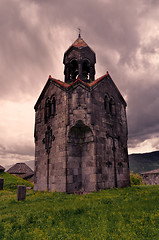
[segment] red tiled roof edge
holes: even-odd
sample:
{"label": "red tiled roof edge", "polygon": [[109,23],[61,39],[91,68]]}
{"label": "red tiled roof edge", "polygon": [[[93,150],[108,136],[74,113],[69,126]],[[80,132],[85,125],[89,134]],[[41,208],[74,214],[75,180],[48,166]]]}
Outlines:
{"label": "red tiled roof edge", "polygon": [[43,95],[44,95],[48,85],[52,82],[54,82],[61,86],[62,87],[66,88],[65,89],[70,85],[66,83],[51,77],[51,75],[49,75],[49,77],[44,87],[43,88],[43,89],[40,95],[39,96],[39,97],[34,106],[35,111],[36,111],[39,103],[43,97]]}
{"label": "red tiled roof edge", "polygon": [[94,85],[104,78],[105,76],[109,75],[108,71],[106,74],[95,80],[91,83],[89,83],[89,86],[93,86]]}
{"label": "red tiled roof edge", "polygon": [[119,94],[126,105],[127,105],[126,101],[125,100],[121,94],[118,88],[113,80],[110,75],[108,71],[107,72],[107,73],[99,78],[95,80],[91,83],[88,85],[92,87],[93,86],[102,80],[104,77],[109,76],[112,82],[119,93]]}
{"label": "red tiled roof edge", "polygon": [[89,45],[82,39],[84,38],[80,38],[78,37],[71,46],[72,48],[72,46],[75,47],[80,48],[81,47],[85,47]]}
{"label": "red tiled roof edge", "polygon": [[115,83],[111,77],[108,72],[107,72],[111,80],[118,91],[126,106],[127,106],[127,104],[125,100],[120,92],[120,91]]}
{"label": "red tiled roof edge", "polygon": [[79,78],[81,77],[78,77],[75,81],[69,84],[53,78],[50,78],[51,80],[55,82],[68,89],[74,85],[78,82],[80,82],[85,85],[89,87],[90,87],[90,84],[85,82],[84,81]]}
{"label": "red tiled roof edge", "polygon": [[69,84],[59,80],[51,77],[52,78],[48,78],[51,80],[57,83],[66,88],[69,87]]}
{"label": "red tiled roof edge", "polygon": [[109,74],[107,70],[107,73],[99,78],[90,83],[87,83],[80,79],[80,77],[76,78],[78,79],[76,80],[70,84],[67,83],[51,77],[50,75],[48,79],[48,80],[45,85],[34,107],[35,111],[36,110],[39,102],[43,96],[43,95],[45,92],[45,90],[47,86],[50,82],[54,82],[61,86],[62,87],[67,90],[70,88],[72,88],[72,86],[78,84],[76,83],[80,82],[87,87],[91,87],[94,86],[104,78],[104,77],[109,76],[112,81],[114,85],[118,91],[120,95],[125,103],[126,105],[126,103],[120,92],[118,88]]}

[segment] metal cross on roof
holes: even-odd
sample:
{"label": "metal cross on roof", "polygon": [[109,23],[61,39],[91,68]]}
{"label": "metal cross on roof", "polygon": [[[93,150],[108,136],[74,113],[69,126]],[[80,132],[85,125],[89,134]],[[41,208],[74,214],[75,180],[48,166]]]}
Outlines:
{"label": "metal cross on roof", "polygon": [[78,37],[81,38],[81,29],[79,28],[78,27],[79,35]]}

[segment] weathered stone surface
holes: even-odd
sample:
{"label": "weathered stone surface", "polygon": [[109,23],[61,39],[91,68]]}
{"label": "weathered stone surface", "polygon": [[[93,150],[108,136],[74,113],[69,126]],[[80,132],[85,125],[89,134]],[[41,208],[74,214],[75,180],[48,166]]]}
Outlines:
{"label": "weathered stone surface", "polygon": [[[126,104],[118,89],[116,87],[109,74],[107,74],[96,81],[86,79],[86,73],[82,73],[82,60],[84,63],[84,56],[90,59],[91,66],[95,65],[94,54],[87,56],[91,52],[84,49],[72,52],[72,47],[65,55],[65,63],[69,64],[65,67],[65,76],[67,81],[65,83],[51,78],[50,77],[35,106],[36,113],[35,120],[35,190],[62,191],[70,193],[75,193],[90,192],[107,188],[128,186],[130,184],[129,171],[127,148],[127,131],[126,108]],[[70,83],[70,78],[74,75],[69,75],[69,71],[74,71],[75,69],[68,69],[72,67],[71,56],[77,57],[78,65],[76,71],[80,71],[79,79],[75,79]],[[46,151],[44,141],[48,125],[52,131],[52,136],[54,136],[54,140],[50,141],[50,145],[49,152]],[[56,109],[51,116],[52,109],[52,105],[49,113],[47,104],[48,98],[51,103],[53,96],[56,100]],[[89,69],[88,65],[85,71]],[[50,113],[49,117],[45,116]],[[90,74],[88,70],[87,75]]]}
{"label": "weathered stone surface", "polygon": [[18,185],[17,188],[17,199],[18,201],[25,200],[26,196],[26,186],[24,185]]}
{"label": "weathered stone surface", "polygon": [[142,173],[141,174],[142,178],[144,183],[148,185],[154,185],[159,184],[159,169],[156,169],[154,170]]}
{"label": "weathered stone surface", "polygon": [[4,180],[3,178],[0,178],[0,190],[3,190]]}

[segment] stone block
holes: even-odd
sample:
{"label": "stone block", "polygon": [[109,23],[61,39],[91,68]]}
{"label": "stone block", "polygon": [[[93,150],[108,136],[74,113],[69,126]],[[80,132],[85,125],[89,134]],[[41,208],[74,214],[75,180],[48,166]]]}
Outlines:
{"label": "stone block", "polygon": [[65,168],[65,162],[64,161],[62,162],[57,162],[54,164],[54,168],[52,169],[58,169]]}
{"label": "stone block", "polygon": [[93,174],[97,173],[96,172],[96,168],[94,167],[90,167],[86,168],[83,168],[82,171],[83,173],[88,175]]}
{"label": "stone block", "polygon": [[68,184],[73,183],[73,175],[69,175],[71,176],[67,176],[67,182]]}
{"label": "stone block", "polygon": [[17,188],[17,199],[18,201],[25,200],[26,196],[26,186],[24,185],[18,185]]}
{"label": "stone block", "polygon": [[73,171],[74,175],[78,175],[79,173],[80,168],[77,168],[73,169]]}
{"label": "stone block", "polygon": [[67,167],[68,168],[79,168],[80,166],[80,158],[76,158],[76,160],[68,162]]}
{"label": "stone block", "polygon": [[84,190],[86,192],[91,192],[96,191],[96,183],[92,182],[88,181],[90,182],[85,183]]}
{"label": "stone block", "polygon": [[102,179],[103,181],[107,181],[108,179],[108,175],[106,174],[102,174]]}
{"label": "stone block", "polygon": [[78,175],[73,175],[73,183],[78,183],[82,182],[82,175],[80,174]]}
{"label": "stone block", "polygon": [[96,174],[90,174],[89,176],[90,182],[96,183]]}
{"label": "stone block", "polygon": [[4,180],[3,178],[0,178],[0,190],[3,190]]}
{"label": "stone block", "polygon": [[62,169],[54,169],[54,175],[57,176],[65,176],[66,169],[64,168],[60,168]]}
{"label": "stone block", "polygon": [[56,186],[59,184],[63,184],[61,183],[65,184],[66,182],[66,176],[65,175],[59,176],[60,175],[56,176],[55,177],[55,182]]}
{"label": "stone block", "polygon": [[72,175],[73,175],[73,168],[67,168],[67,176]]}
{"label": "stone block", "polygon": [[61,182],[61,183],[56,184],[56,191],[59,192],[66,192],[66,183],[65,182]]}

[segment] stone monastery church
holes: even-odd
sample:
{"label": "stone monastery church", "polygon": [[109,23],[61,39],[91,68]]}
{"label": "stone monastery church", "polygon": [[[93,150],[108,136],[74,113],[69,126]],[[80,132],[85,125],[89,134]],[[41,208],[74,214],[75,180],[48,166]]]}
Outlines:
{"label": "stone monastery church", "polygon": [[86,43],[79,34],[78,38],[69,48],[65,53],[63,61],[65,67],[64,72],[65,78],[65,82],[55,79],[50,76],[46,84],[35,105],[35,184],[34,189],[42,191],[53,191],[82,194],[108,188],[129,186],[130,182],[129,171],[129,165],[127,147],[127,134],[126,103],[124,99],[110,76],[108,72],[100,78],[95,80],[95,69],[96,57],[94,52]]}

